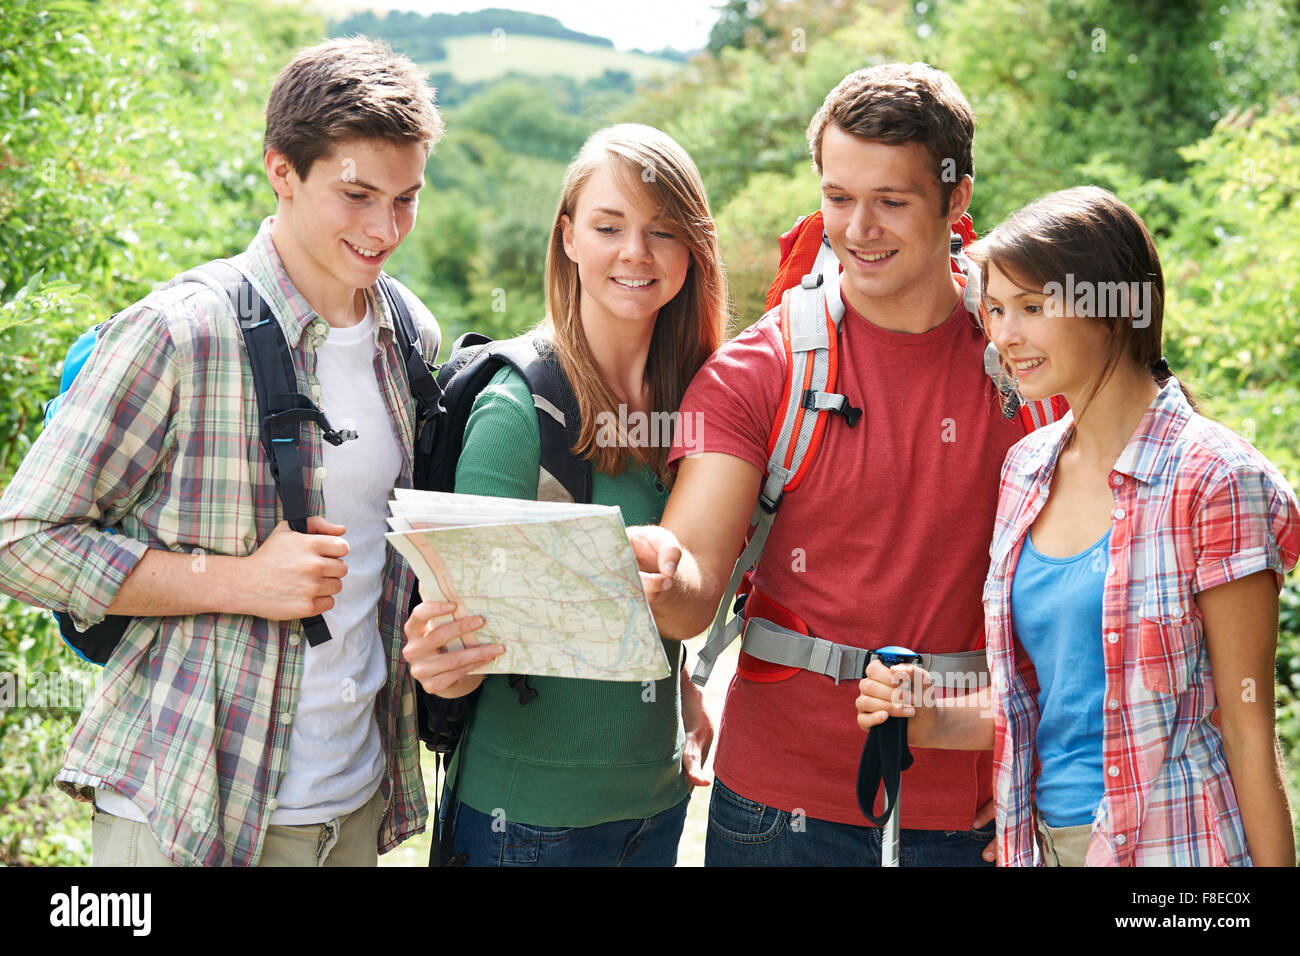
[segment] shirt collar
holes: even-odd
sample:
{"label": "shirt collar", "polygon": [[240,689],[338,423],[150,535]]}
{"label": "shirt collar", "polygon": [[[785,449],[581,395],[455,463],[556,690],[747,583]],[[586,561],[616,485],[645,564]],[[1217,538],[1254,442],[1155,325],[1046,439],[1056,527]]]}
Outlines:
{"label": "shirt collar", "polygon": [[1149,483],[1155,483],[1163,473],[1176,441],[1192,417],[1193,412],[1176,378],[1171,376],[1162,386],[1141,420],[1138,427],[1117,460],[1114,470]]}
{"label": "shirt collar", "polygon": [[[1175,440],[1181,433],[1193,413],[1176,379],[1171,376],[1163,385],[1144,413],[1134,433],[1116,461],[1114,471],[1148,483],[1155,483],[1163,472]],[[1073,413],[1072,409],[1061,421],[1054,439],[1037,444],[1025,457],[1018,469],[1022,476],[1038,474],[1040,480],[1050,480],[1067,438],[1073,430]]]}
{"label": "shirt collar", "polygon": [[[271,237],[274,215],[263,220],[257,234],[247,249],[245,263],[252,278],[281,324],[290,348],[296,348],[303,334],[316,322],[320,322],[322,340],[328,333],[325,322],[307,302],[287,274]],[[376,318],[376,335],[381,327],[393,331],[393,323],[386,297],[381,293],[378,282],[365,292]]]}

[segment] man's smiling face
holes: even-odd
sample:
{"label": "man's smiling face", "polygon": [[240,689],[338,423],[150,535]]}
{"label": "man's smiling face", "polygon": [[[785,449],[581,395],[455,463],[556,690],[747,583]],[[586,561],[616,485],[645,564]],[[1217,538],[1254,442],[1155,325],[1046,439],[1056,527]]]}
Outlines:
{"label": "man's smiling face", "polygon": [[375,284],[386,261],[414,226],[427,154],[424,145],[391,143],[383,140],[357,139],[340,142],[332,152],[316,160],[305,177],[300,178],[280,153],[268,152],[268,171],[273,167],[283,175],[271,178],[281,199],[273,236],[277,251],[297,288],[318,311],[323,303],[342,300],[350,293]]}
{"label": "man's smiling face", "polygon": [[943,209],[934,160],[920,143],[893,145],[861,139],[831,124],[825,130],[822,143],[822,209],[826,234],[844,269],[841,286],[845,301],[864,317],[883,311],[930,283],[948,281],[950,224],[960,217],[968,191],[961,187],[953,192],[952,216]]}

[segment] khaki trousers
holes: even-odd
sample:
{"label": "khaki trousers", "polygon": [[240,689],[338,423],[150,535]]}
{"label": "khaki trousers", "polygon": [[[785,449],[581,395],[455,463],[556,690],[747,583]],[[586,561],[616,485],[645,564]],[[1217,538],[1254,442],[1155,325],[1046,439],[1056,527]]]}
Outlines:
{"label": "khaki trousers", "polygon": [[1057,828],[1047,825],[1036,808],[1034,814],[1040,851],[1045,866],[1080,867],[1085,865],[1086,854],[1092,830],[1091,824]]}
{"label": "khaki trousers", "polygon": [[[377,865],[377,837],[384,806],[381,790],[377,791],[360,809],[321,824],[268,827],[259,864],[264,867],[372,867]],[[176,867],[175,863],[163,853],[146,824],[115,816],[95,808],[92,830],[92,867]]]}

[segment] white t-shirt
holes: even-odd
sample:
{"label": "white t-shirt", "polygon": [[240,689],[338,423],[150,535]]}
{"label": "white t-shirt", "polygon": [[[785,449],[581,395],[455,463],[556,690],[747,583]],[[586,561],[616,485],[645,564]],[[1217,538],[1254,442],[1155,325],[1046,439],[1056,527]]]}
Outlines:
{"label": "white t-shirt", "polygon": [[[318,824],[362,807],[375,791],[383,775],[384,758],[374,711],[375,698],[387,681],[387,664],[378,628],[378,605],[382,594],[387,504],[400,472],[402,452],[375,376],[375,316],[369,306],[363,320],[350,328],[332,329],[315,354],[322,398],[319,404],[333,428],[355,430],[359,437],[338,446],[322,443],[322,477],[326,519],[346,527],[347,569],[333,609],[323,615],[333,639],[316,647],[304,647],[298,706],[291,730],[286,769],[270,821],[274,825]],[[107,813],[142,822],[146,819],[139,807],[117,792],[101,788],[96,791],[96,804]]]}
{"label": "white t-shirt", "polygon": [[316,824],[359,808],[373,795],[383,775],[384,757],[374,713],[375,698],[387,681],[387,664],[379,634],[378,613],[385,556],[388,502],[402,466],[402,453],[373,369],[376,352],[374,313],[368,308],[363,321],[347,329],[332,328],[316,354],[322,400],[318,403],[335,429],[355,429],[359,438],[334,446],[324,442],[322,459],[325,515],[329,521],[346,526],[347,571],[333,609],[323,614],[333,639],[316,647],[305,647],[297,713],[291,729],[287,765],[270,821],[274,825]]}

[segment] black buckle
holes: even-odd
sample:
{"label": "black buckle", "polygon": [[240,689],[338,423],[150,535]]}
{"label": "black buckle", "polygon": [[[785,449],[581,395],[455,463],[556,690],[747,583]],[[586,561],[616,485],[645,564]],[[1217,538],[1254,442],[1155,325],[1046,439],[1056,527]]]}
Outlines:
{"label": "black buckle", "polygon": [[[862,409],[852,406],[846,396],[844,407],[840,408],[830,408],[826,410],[843,417],[849,427],[854,427],[862,416]],[[800,406],[807,410],[818,411],[815,403],[817,391],[813,389],[806,389]]]}
{"label": "black buckle", "polygon": [[339,430],[331,430],[323,432],[323,438],[333,446],[338,446],[346,441],[358,439],[358,434],[355,430],[349,429],[341,429]]}

